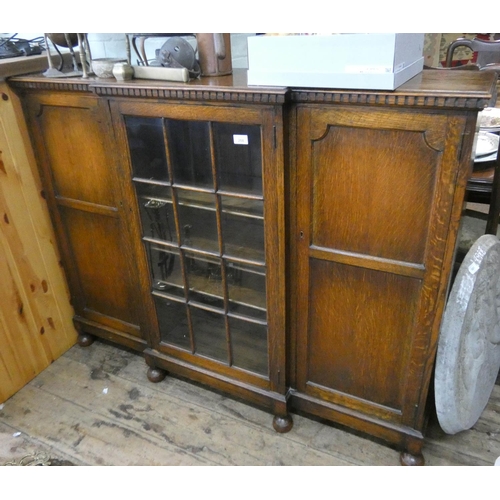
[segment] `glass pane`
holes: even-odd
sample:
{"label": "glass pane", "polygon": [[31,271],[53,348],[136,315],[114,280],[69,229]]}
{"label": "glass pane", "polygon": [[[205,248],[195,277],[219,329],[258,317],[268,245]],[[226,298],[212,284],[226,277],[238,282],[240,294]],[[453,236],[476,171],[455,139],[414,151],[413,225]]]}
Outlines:
{"label": "glass pane", "polygon": [[266,326],[240,320],[233,318],[229,318],[233,359],[233,365],[243,369],[249,370],[267,376],[268,374],[268,357],[267,330]]}
{"label": "glass pane", "polygon": [[[187,246],[193,248],[219,253],[219,246],[218,242],[215,197],[215,194],[199,193],[195,193],[183,190],[177,190],[178,196],[180,227],[182,244]],[[198,201],[193,204],[193,195],[197,196]]]}
{"label": "glass pane", "polygon": [[264,228],[263,219],[250,218],[226,213],[222,213],[222,233],[224,244],[224,252],[226,256],[238,257],[261,262],[265,262],[264,233]]}
{"label": "glass pane", "polygon": [[267,314],[265,310],[258,308],[241,304],[231,303],[229,307],[231,316],[234,317],[246,320],[248,319],[249,321],[254,320],[263,322],[267,322]]}
{"label": "glass pane", "polygon": [[[177,242],[177,237],[176,233],[175,222],[172,203],[168,201],[168,196],[163,199],[146,197],[139,194],[138,200],[139,204],[139,210],[142,224],[143,236],[169,242]],[[170,188],[163,188],[166,190],[170,190]],[[138,193],[141,190],[137,189]]]}
{"label": "glass pane", "polygon": [[145,245],[150,265],[150,269],[152,281],[152,289],[177,296],[183,299],[185,298],[181,263],[179,253],[145,241]]}
{"label": "glass pane", "polygon": [[224,123],[214,123],[213,125],[219,188],[225,191],[243,192],[255,194],[262,194],[262,170],[261,147],[261,136],[260,125],[243,125]]}
{"label": "glass pane", "polygon": [[161,199],[170,203],[172,203],[172,191],[168,184],[156,184],[151,182],[145,181],[139,181],[135,180],[134,183],[138,195],[143,197],[150,198]]}
{"label": "glass pane", "polygon": [[220,259],[213,259],[197,256],[189,252],[185,252],[185,260],[189,291],[189,299],[221,309],[224,309],[222,280]]}
{"label": "glass pane", "polygon": [[146,179],[151,179],[161,181],[169,181],[165,150],[162,119],[160,118],[148,118],[142,117],[126,116],[125,121],[130,153],[134,176]]}
{"label": "glass pane", "polygon": [[220,361],[224,363],[228,363],[228,356],[224,316],[218,313],[197,308],[198,307],[190,307],[196,349],[196,353]]}
{"label": "glass pane", "polygon": [[161,340],[190,350],[189,330],[185,304],[174,301],[153,295],[155,302],[160,331]]}
{"label": "glass pane", "polygon": [[204,187],[213,188],[212,164],[211,162],[209,128],[209,122],[174,120],[166,120],[168,143],[174,178],[174,183],[200,187]]}
{"label": "glass pane", "polygon": [[257,218],[264,218],[264,205],[263,200],[257,200],[245,198],[239,198],[232,196],[221,195],[221,203],[223,212],[227,213],[244,215]]}
{"label": "glass pane", "polygon": [[266,320],[266,283],[265,268],[254,266],[243,266],[237,263],[230,262],[226,264],[226,273],[228,285],[229,301],[229,312],[247,315],[262,320]]}

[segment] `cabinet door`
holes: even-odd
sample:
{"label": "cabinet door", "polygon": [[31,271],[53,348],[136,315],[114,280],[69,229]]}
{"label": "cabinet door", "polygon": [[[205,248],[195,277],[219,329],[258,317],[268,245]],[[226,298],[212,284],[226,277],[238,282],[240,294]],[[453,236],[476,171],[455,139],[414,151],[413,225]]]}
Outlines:
{"label": "cabinet door", "polygon": [[76,322],[84,331],[106,337],[134,348],[142,349],[145,344],[139,325],[140,294],[136,270],[130,255],[124,211],[121,200],[118,164],[113,157],[114,143],[111,124],[105,103],[94,97],[76,94],[40,93],[31,95],[26,100],[26,109],[44,182],[44,187],[57,233],[65,270],[69,281]]}
{"label": "cabinet door", "polygon": [[372,417],[414,428],[421,427],[443,302],[448,280],[460,209],[460,193],[456,188],[460,164],[462,197],[468,158],[461,160],[457,145],[461,144],[466,118],[442,114],[343,106],[328,109],[304,106],[298,108],[297,156],[294,183],[292,238],[296,273],[292,275],[292,326],[296,351],[296,391],[313,398]]}
{"label": "cabinet door", "polygon": [[208,107],[191,105],[162,105],[115,102],[116,113],[128,148],[134,201],[139,220],[137,240],[142,240],[142,250],[146,258],[156,319],[153,346],[160,352],[203,368],[268,389],[284,393],[284,291],[282,282],[284,274],[283,238],[283,175],[281,149],[275,139],[276,120],[273,109]]}

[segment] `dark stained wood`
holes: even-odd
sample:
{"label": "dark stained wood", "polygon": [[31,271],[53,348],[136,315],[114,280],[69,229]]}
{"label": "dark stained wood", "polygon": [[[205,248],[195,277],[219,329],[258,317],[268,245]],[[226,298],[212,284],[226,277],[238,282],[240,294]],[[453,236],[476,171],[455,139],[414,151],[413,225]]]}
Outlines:
{"label": "dark stained wood", "polygon": [[247,86],[246,70],[235,70],[231,75],[194,80],[187,83],[177,82],[144,80],[136,79],[128,81],[124,85],[113,79],[106,80],[94,78],[56,79],[48,79],[40,75],[31,75],[27,78],[11,79],[12,84],[19,88],[37,90],[56,90],[78,92],[92,91],[99,95],[113,98],[117,97],[163,99],[183,101],[197,100],[204,102],[226,102],[264,104],[282,104],[285,100],[288,89],[281,87],[275,87]]}
{"label": "dark stained wood", "polygon": [[[140,350],[145,347],[145,339],[140,327],[140,298],[137,294],[139,282],[129,249],[130,245],[120,188],[120,170],[113,158],[113,138],[104,102],[91,95],[40,92],[25,95],[24,106],[44,184],[45,195],[49,204],[71,290],[72,304],[75,309],[75,325],[83,333],[115,338],[123,332],[123,343]],[[80,342],[89,343],[85,336]]]}
{"label": "dark stained wood", "polygon": [[345,395],[353,395],[350,405],[389,420],[400,421],[405,395],[405,382],[410,352],[406,338],[415,321],[415,306],[421,287],[419,280],[382,272],[315,259],[311,261],[310,277],[311,287],[309,298],[310,304],[309,335],[307,341],[307,359],[300,366],[300,390],[334,402],[346,403],[350,399]]}
{"label": "dark stained wood", "polygon": [[158,383],[162,381],[166,377],[167,373],[165,370],[157,369],[159,368],[153,368],[153,367],[148,369],[147,376],[149,381],[154,383]]}
{"label": "dark stained wood", "polygon": [[[31,76],[12,78],[11,84],[23,98],[74,301],[77,327],[86,335],[94,335],[144,351],[150,381],[161,382],[167,371],[225,392],[272,411],[277,432],[288,432],[292,426],[290,408],[343,424],[399,447],[403,464],[422,465],[431,378],[442,313],[446,299],[471,156],[477,111],[495,101],[495,77],[482,72],[424,72],[393,92],[329,89],[295,89],[247,86],[245,72],[236,71],[230,76],[202,79],[188,83],[84,79],[66,80]],[[183,349],[162,339],[151,290],[150,271],[142,235],[124,119],[127,115],[260,126],[264,209],[269,374],[264,375],[233,366],[232,339],[226,338],[230,353],[222,360],[220,345],[203,344],[208,355],[197,354],[193,323],[188,313],[186,322],[189,342]],[[217,294],[227,297],[228,278],[223,273]],[[181,263],[178,280],[186,280],[186,262]],[[220,214],[216,222],[218,243],[222,242]],[[214,169],[213,135],[210,158]],[[177,219],[177,240],[182,232]]]}
{"label": "dark stained wood", "polygon": [[[127,139],[123,116],[134,116],[254,125],[261,126],[264,215],[265,261],[268,265],[264,268],[266,284],[267,335],[267,339],[263,345],[266,356],[258,360],[251,359],[262,342],[256,337],[255,341],[247,340],[240,341],[238,333],[234,331],[229,340],[239,346],[239,362],[250,356],[245,366],[259,367],[256,374],[250,369],[243,370],[233,362],[235,347],[230,347],[228,360],[226,356],[227,345],[213,342],[217,337],[215,329],[206,323],[203,331],[196,334],[196,345],[191,332],[191,350],[180,349],[162,340],[151,296],[146,307],[150,314],[149,328],[151,349],[146,350],[146,359],[152,370],[161,369],[197,380],[255,402],[267,408],[286,423],[279,428],[285,431],[291,428],[291,421],[286,407],[285,302],[285,253],[284,236],[285,218],[283,198],[284,194],[284,141],[281,107],[258,104],[221,104],[216,107],[196,104],[155,102],[141,99],[120,99],[110,102],[119,145],[119,155],[129,171],[124,188],[127,193],[127,205],[135,208],[137,203],[132,182],[132,168],[129,157]],[[136,216],[129,219],[129,224],[134,232],[135,260],[143,275],[149,275],[147,260],[141,237],[142,233],[140,219]],[[222,298],[227,284],[223,279],[217,288]],[[222,241],[220,219],[218,225],[219,245]],[[215,162],[212,151],[212,169]],[[196,193],[187,194],[192,198]]]}
{"label": "dark stained wood", "polygon": [[113,79],[107,80],[77,78],[73,79],[48,79],[40,75],[34,75],[10,78],[11,84],[18,88],[46,90],[60,90],[78,92],[93,91],[100,95],[111,97],[132,97],[189,101],[196,100],[205,102],[216,101],[229,101],[278,104],[286,102],[288,93],[294,102],[323,102],[328,103],[381,105],[403,107],[423,107],[481,109],[494,104],[496,97],[495,75],[488,72],[453,72],[449,73],[430,70],[424,71],[393,91],[358,90],[344,89],[289,89],[281,87],[248,86],[246,70],[234,69],[232,75],[219,77],[203,78],[186,83],[161,81],[137,80],[118,82]]}
{"label": "dark stained wood", "polygon": [[286,417],[275,416],[273,420],[273,428],[279,433],[286,433],[290,431],[292,429],[293,425],[293,421],[290,415],[284,416]]}
{"label": "dark stained wood", "polygon": [[78,337],[78,344],[82,347],[86,347],[90,346],[94,342],[95,338],[89,334],[83,333]]}
{"label": "dark stained wood", "polygon": [[385,106],[448,109],[482,109],[487,106],[493,106],[496,100],[497,87],[494,74],[487,75],[487,72],[453,72],[449,73],[431,70],[425,70],[393,91],[356,90],[334,89],[292,89],[291,99],[295,102],[347,104],[356,105],[370,104],[376,106],[381,105]]}
{"label": "dark stained wood", "polygon": [[[336,250],[419,264],[423,263],[431,202],[434,191],[435,172],[437,159],[442,149],[443,137],[429,145],[427,141],[435,128],[445,121],[445,117],[434,117],[432,126],[418,122],[418,117],[413,114],[393,115],[372,112],[365,108],[360,108],[344,119],[333,116],[333,124],[325,127],[325,135],[319,138],[314,137],[312,159],[314,165],[313,221],[311,245],[320,248],[335,248]],[[332,186],[340,186],[332,197]],[[379,195],[390,192],[391,196]],[[423,131],[424,126],[432,129]]]}
{"label": "dark stained wood", "polygon": [[401,454],[401,465],[406,466],[421,466],[425,465],[425,460],[422,454],[413,455],[405,452]]}
{"label": "dark stained wood", "polygon": [[292,169],[291,226],[293,264],[297,272],[291,274],[291,327],[297,366],[292,374],[292,406],[344,423],[397,444],[406,452],[403,463],[422,464],[421,452],[428,390],[445,294],[449,280],[462,204],[466,176],[470,169],[471,139],[474,133],[469,112],[399,109],[388,106],[373,109],[357,105],[320,105],[298,103],[296,123],[291,139],[296,142],[296,161]]}

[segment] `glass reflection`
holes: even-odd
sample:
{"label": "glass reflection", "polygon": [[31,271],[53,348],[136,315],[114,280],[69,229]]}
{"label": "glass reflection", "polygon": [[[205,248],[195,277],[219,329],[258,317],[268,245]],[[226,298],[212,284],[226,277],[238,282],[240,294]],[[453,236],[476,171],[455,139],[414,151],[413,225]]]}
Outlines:
{"label": "glass reflection", "polygon": [[237,264],[229,262],[226,267],[228,279],[229,308],[229,312],[235,313],[266,321],[266,283],[265,268],[261,267]]}
{"label": "glass reflection", "polygon": [[264,205],[263,200],[244,198],[232,196],[220,195],[223,213],[228,213],[262,219],[264,216]]}
{"label": "glass reflection", "polygon": [[[161,341],[227,365],[232,360],[235,367],[268,377],[268,342],[266,302],[266,281],[261,126],[127,116],[125,120],[145,248],[151,272],[151,287],[157,312]],[[166,168],[171,167],[172,180]]]}
{"label": "glass reflection", "polygon": [[229,318],[229,324],[231,337],[233,361],[233,365],[243,369],[258,373],[267,376],[268,374],[268,353],[267,326],[260,324],[253,323],[234,318]]}
{"label": "glass reflection", "polygon": [[196,353],[216,360],[228,364],[228,354],[226,336],[225,319],[223,315],[217,312],[206,310],[191,306],[190,310],[196,349]]}
{"label": "glass reflection", "polygon": [[166,298],[153,295],[156,307],[157,315],[159,324],[161,340],[186,349],[190,349],[190,345],[188,321],[186,311],[186,305]]}
{"label": "glass reflection", "polygon": [[185,299],[184,286],[180,256],[178,252],[149,242],[145,242],[150,268],[153,289],[159,291]]}
{"label": "glass reflection", "polygon": [[224,245],[224,252],[226,256],[236,257],[261,262],[265,262],[264,234],[264,219],[252,218],[222,212],[222,233]]}
{"label": "glass reflection", "polygon": [[169,181],[163,131],[163,120],[160,118],[151,118],[131,116],[125,116],[125,122],[134,177],[163,181]]}
{"label": "glass reflection", "polygon": [[175,222],[172,203],[164,199],[158,199],[146,197],[139,197],[139,210],[142,224],[143,236],[167,242],[177,242],[177,237],[175,227]]}
{"label": "glass reflection", "polygon": [[197,187],[213,188],[212,163],[211,158],[210,147],[209,122],[176,120],[170,119],[166,121],[167,133],[170,156],[175,184],[187,185]]}
{"label": "glass reflection", "polygon": [[215,194],[191,192],[178,189],[178,209],[181,232],[181,244],[193,248],[212,252],[218,254],[219,250],[215,198]]}
{"label": "glass reflection", "polygon": [[261,144],[261,131],[259,125],[245,125],[226,123],[214,123],[213,126],[219,189],[226,191],[243,192],[262,195],[262,167]]}
{"label": "glass reflection", "polygon": [[223,302],[224,293],[222,283],[221,264],[219,259],[211,258],[203,256],[198,256],[190,252],[185,252],[185,261],[189,293],[189,299],[224,310],[224,300]]}

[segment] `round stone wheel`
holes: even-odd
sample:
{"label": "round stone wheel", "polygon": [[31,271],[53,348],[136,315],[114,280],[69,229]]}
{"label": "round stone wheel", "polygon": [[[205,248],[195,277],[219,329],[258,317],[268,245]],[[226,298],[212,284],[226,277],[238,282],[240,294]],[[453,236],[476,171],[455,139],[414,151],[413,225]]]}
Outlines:
{"label": "round stone wheel", "polygon": [[471,428],[479,419],[490,398],[500,367],[500,241],[494,235],[483,235],[474,243],[461,265],[456,277],[447,302],[440,333],[437,352],[435,376],[435,399],[438,420],[443,431],[448,434],[454,434]]}

